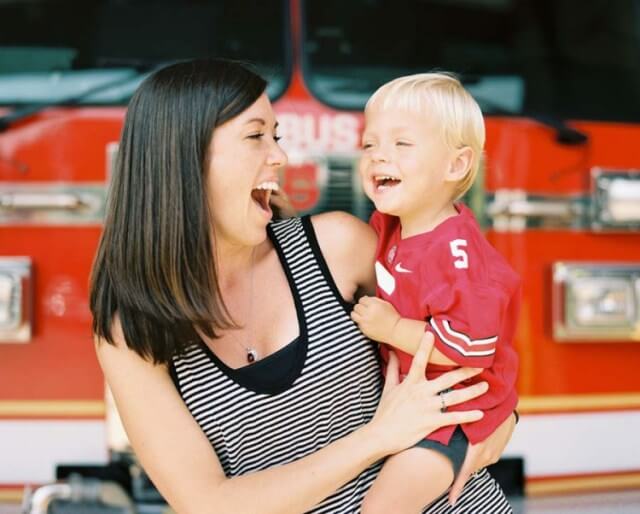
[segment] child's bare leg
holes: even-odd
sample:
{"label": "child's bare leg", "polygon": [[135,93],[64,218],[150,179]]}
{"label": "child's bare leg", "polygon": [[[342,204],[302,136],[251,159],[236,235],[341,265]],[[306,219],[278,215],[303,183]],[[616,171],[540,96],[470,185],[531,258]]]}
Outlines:
{"label": "child's bare leg", "polygon": [[393,456],[388,459],[364,499],[361,514],[416,514],[422,512],[423,508],[444,493],[453,481],[454,476],[451,461],[443,455],[433,450],[419,447],[414,447]]}

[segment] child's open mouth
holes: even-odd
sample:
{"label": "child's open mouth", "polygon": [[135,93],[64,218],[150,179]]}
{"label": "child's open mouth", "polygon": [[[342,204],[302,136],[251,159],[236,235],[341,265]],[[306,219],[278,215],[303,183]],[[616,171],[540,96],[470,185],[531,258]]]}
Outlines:
{"label": "child's open mouth", "polygon": [[389,176],[377,176],[373,177],[374,188],[376,192],[382,192],[396,186],[401,183],[401,180],[395,177]]}
{"label": "child's open mouth", "polygon": [[279,189],[279,185],[275,182],[268,181],[260,184],[254,189],[251,192],[251,196],[253,200],[262,211],[271,215],[271,209],[269,204],[270,198],[272,193],[276,193]]}

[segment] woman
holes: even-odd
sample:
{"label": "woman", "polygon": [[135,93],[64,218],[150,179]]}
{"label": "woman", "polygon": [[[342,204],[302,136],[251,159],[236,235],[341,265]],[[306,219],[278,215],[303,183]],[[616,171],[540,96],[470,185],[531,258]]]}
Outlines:
{"label": "woman", "polygon": [[[438,427],[477,420],[481,412],[442,412],[439,392],[474,375],[478,370],[459,369],[428,383],[423,376],[431,341],[424,340],[409,376],[398,385],[397,363],[392,359],[383,392],[375,346],[363,336],[349,318],[349,308],[360,290],[372,290],[375,237],[365,223],[341,212],[271,223],[270,199],[277,190],[278,171],[287,161],[277,142],[277,124],[261,78],[237,64],[213,59],[177,63],[155,73],[140,86],[128,108],[102,237],[94,266],[90,296],[98,356],[135,452],[161,493],[178,513],[246,513],[357,512],[363,496],[378,471],[381,459],[409,446]],[[498,486],[483,472],[472,478],[457,502],[475,512],[509,512],[509,508]],[[495,460],[508,440],[514,423],[511,419],[468,457],[470,471]],[[487,387],[480,384],[445,394],[447,406],[481,395]]]}

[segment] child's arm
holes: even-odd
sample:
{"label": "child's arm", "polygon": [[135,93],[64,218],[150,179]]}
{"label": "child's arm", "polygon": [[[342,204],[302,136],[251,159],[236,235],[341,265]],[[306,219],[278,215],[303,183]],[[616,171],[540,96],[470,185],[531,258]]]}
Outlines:
{"label": "child's arm", "polygon": [[355,308],[352,317],[364,333],[373,339],[390,344],[410,354],[415,354],[417,345],[425,330],[431,331],[435,337],[434,356],[430,361],[435,364],[454,365],[487,368],[492,365],[500,329],[509,299],[506,288],[496,283],[489,285],[485,281],[486,272],[481,259],[470,259],[474,265],[467,268],[456,268],[448,255],[440,253],[438,261],[434,259],[429,284],[425,281],[423,291],[415,301],[423,307],[427,322],[401,318],[391,304],[378,298],[363,298]]}
{"label": "child's arm", "polygon": [[[390,303],[376,297],[361,297],[359,302],[355,307],[351,316],[365,335],[371,339],[389,344],[411,355],[415,355],[428,324],[423,321],[400,317],[395,308]],[[458,365],[455,361],[451,360],[438,350],[434,348],[429,359],[429,363],[444,365]]]}

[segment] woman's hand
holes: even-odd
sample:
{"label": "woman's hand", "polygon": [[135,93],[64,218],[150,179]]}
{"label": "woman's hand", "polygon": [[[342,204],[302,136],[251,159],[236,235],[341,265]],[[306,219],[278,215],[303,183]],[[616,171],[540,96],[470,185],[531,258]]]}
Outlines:
{"label": "woman's hand", "polygon": [[442,402],[447,406],[455,405],[467,401],[484,393],[488,387],[486,382],[481,382],[474,385],[445,393],[441,399],[438,393],[479,373],[482,369],[470,368],[461,368],[443,374],[433,380],[428,381],[425,376],[425,370],[434,340],[432,333],[425,332],[408,374],[402,383],[399,383],[399,368],[396,356],[391,351],[387,369],[386,380],[380,403],[370,426],[378,438],[381,450],[388,454],[396,453],[414,444],[426,435],[445,425],[455,425],[479,420],[484,415],[480,410],[449,412],[441,412]]}
{"label": "woman's hand", "polygon": [[282,188],[273,193],[270,197],[269,203],[273,210],[274,214],[274,219],[280,219],[289,218],[297,216],[297,213],[295,209],[283,189]]}
{"label": "woman's hand", "polygon": [[465,459],[459,473],[449,491],[449,502],[454,506],[469,477],[474,472],[498,461],[511,437],[516,423],[515,416],[513,413],[509,418],[502,423],[487,439],[475,445],[469,444]]}

